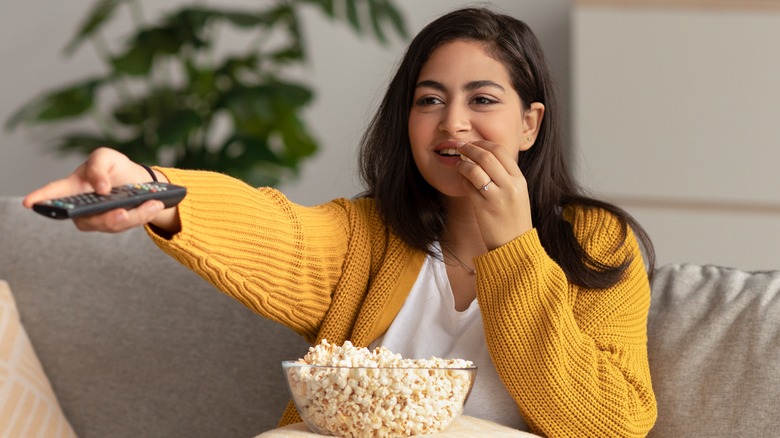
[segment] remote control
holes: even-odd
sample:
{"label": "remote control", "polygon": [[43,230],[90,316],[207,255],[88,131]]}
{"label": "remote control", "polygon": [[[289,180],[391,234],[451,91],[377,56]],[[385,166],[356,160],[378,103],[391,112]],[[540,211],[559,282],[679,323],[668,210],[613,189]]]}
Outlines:
{"label": "remote control", "polygon": [[144,183],[129,184],[113,188],[109,195],[101,195],[91,192],[39,202],[33,205],[33,210],[47,217],[55,219],[66,219],[98,214],[107,211],[118,208],[132,209],[148,200],[154,199],[163,201],[166,209],[176,205],[186,196],[186,188],[181,186],[159,182],[148,182]]}

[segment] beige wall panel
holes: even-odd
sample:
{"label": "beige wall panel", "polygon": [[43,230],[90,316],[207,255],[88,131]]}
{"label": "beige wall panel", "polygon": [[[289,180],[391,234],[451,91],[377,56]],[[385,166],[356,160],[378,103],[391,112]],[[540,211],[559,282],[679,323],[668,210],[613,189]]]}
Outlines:
{"label": "beige wall panel", "polygon": [[575,4],[579,7],[598,7],[621,8],[653,8],[676,9],[737,9],[741,10],[760,9],[776,9],[780,10],[780,0],[576,0]]}
{"label": "beige wall panel", "polygon": [[761,215],[717,213],[697,211],[678,211],[650,208],[627,208],[643,225],[650,235],[655,245],[658,266],[668,263],[687,263],[712,264],[750,270],[759,270],[780,269],[780,215]]}
{"label": "beige wall panel", "polygon": [[780,11],[628,8],[587,7],[579,3],[573,15],[573,121],[578,176],[598,194],[627,202],[633,209],[640,205],[659,244],[661,260],[704,261],[749,267],[777,265],[780,234],[780,170]]}

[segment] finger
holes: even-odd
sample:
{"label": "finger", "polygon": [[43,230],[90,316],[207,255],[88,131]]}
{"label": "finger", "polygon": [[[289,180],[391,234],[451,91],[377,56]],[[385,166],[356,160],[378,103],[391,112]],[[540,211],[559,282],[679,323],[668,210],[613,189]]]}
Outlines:
{"label": "finger", "polygon": [[487,185],[488,190],[490,185],[494,184],[501,173],[505,173],[500,164],[490,151],[486,150],[483,146],[479,146],[472,144],[464,144],[458,149],[461,154],[462,162],[458,164],[459,172],[471,183],[475,190],[481,190]]}
{"label": "finger", "polygon": [[458,164],[457,168],[459,173],[463,176],[465,184],[470,185],[476,190],[480,188],[491,179],[482,167],[478,164],[472,161],[465,160]]}
{"label": "finger", "polygon": [[35,190],[27,195],[22,202],[26,208],[31,208],[34,203],[42,201],[76,194],[88,191],[92,189],[91,185],[88,183],[76,173],[74,173],[65,178],[51,182],[40,188]]}
{"label": "finger", "polygon": [[494,184],[494,182],[491,178],[491,180],[489,180],[478,189],[482,192],[486,192],[489,190],[490,186]]}
{"label": "finger", "polygon": [[490,153],[490,154],[501,167],[503,169],[511,176],[516,176],[521,173],[517,161],[518,158],[516,154],[512,154],[504,145],[483,140],[473,141],[472,145],[476,146]]}
{"label": "finger", "polygon": [[82,231],[96,231],[114,233],[118,233],[135,227],[144,225],[152,221],[159,212],[163,210],[164,205],[161,201],[155,200],[150,200],[133,209],[127,210],[121,208],[109,211],[101,214],[76,218],[73,221],[77,228]]}
{"label": "finger", "polygon": [[91,153],[86,161],[67,177],[51,182],[27,195],[22,202],[25,207],[31,208],[34,203],[50,199],[73,195],[89,191],[93,191],[106,196],[111,190],[109,173],[113,165],[110,160],[111,154],[109,149],[99,148]]}
{"label": "finger", "polygon": [[117,157],[102,148],[93,152],[81,168],[84,180],[87,180],[98,194],[107,195],[110,191],[112,187],[110,176],[111,171],[114,165],[114,161]]}

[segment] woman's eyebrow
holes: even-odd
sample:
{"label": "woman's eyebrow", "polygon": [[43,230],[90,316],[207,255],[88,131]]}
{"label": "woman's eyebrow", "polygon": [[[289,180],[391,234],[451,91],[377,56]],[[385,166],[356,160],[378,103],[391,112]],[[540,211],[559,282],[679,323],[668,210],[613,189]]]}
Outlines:
{"label": "woman's eyebrow", "polygon": [[442,84],[436,81],[430,80],[424,80],[419,82],[418,82],[415,87],[416,88],[431,88],[442,92],[446,91],[446,87]]}
{"label": "woman's eyebrow", "polygon": [[480,88],[487,87],[492,87],[500,89],[501,91],[505,91],[504,87],[497,83],[493,81],[489,80],[479,80],[477,81],[473,81],[468,83],[464,86],[464,90],[468,91],[472,91]]}
{"label": "woman's eyebrow", "polygon": [[[499,84],[493,81],[489,80],[478,80],[469,82],[463,86],[463,90],[468,91],[472,91],[484,87],[493,87],[505,92],[505,88]],[[417,83],[415,88],[430,88],[438,90],[444,92],[448,90],[444,85],[439,82],[432,80],[424,80]]]}

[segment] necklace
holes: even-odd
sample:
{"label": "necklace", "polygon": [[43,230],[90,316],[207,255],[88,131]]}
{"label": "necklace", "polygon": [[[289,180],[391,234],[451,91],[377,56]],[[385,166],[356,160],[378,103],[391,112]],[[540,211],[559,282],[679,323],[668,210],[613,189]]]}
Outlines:
{"label": "necklace", "polygon": [[447,244],[441,241],[442,246],[449,254],[453,259],[471,275],[475,275],[476,273],[475,269],[469,266],[461,260]]}

